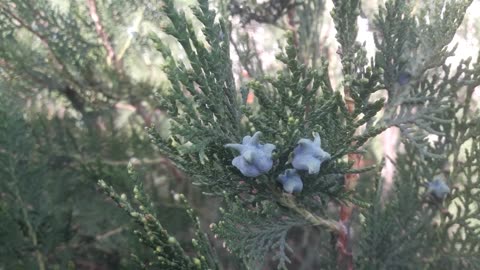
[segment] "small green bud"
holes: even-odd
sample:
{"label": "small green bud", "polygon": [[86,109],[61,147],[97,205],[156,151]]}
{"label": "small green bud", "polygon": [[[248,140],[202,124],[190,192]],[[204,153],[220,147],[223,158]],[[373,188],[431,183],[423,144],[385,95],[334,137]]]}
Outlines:
{"label": "small green bud", "polygon": [[175,244],[177,242],[175,238],[173,237],[169,237],[168,239],[168,243],[171,244]]}
{"label": "small green bud", "polygon": [[134,171],[132,162],[130,160],[127,165],[127,170],[129,174],[133,174]]}
{"label": "small green bud", "polygon": [[122,193],[120,197],[122,199],[120,200],[126,201],[127,199],[127,198],[126,194]]}
{"label": "small green bud", "polygon": [[201,261],[197,258],[196,257],[193,261],[196,266],[200,267],[201,265]]}
{"label": "small green bud", "polygon": [[155,250],[156,253],[162,253],[163,251],[163,249],[159,246],[157,246]]}
{"label": "small green bud", "polygon": [[198,245],[198,241],[196,239],[192,239],[192,245],[195,247],[199,246]]}
{"label": "small green bud", "polygon": [[105,188],[107,187],[106,183],[102,180],[99,180],[98,183],[100,186],[100,187]]}

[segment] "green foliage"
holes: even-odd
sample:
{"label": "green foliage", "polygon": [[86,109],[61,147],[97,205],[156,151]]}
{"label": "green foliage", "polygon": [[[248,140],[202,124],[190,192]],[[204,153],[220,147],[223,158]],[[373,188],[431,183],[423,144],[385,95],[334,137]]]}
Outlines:
{"label": "green foliage", "polygon": [[479,262],[477,254],[479,246],[479,239],[478,177],[478,144],[475,143],[465,162],[466,170],[460,169],[454,174],[450,173],[448,179],[454,190],[444,203],[440,203],[429,198],[425,191],[426,181],[430,181],[436,173],[435,169],[427,166],[428,161],[417,158],[418,151],[411,146],[397,163],[398,173],[394,195],[388,202],[383,203],[380,195],[381,185],[377,186],[377,195],[374,199],[374,204],[365,213],[365,221],[362,227],[362,233],[357,263],[359,269],[419,269],[460,268],[479,269]]}
{"label": "green foliage", "polygon": [[[42,181],[30,181],[38,177],[46,177],[45,164],[36,164],[29,155],[30,151],[34,147],[33,140],[30,135],[29,129],[19,113],[10,111],[4,96],[0,96],[5,106],[0,110],[1,132],[0,142],[2,146],[1,153],[1,186],[2,194],[1,229],[0,234],[4,240],[2,244],[6,247],[0,254],[2,261],[18,252],[31,252],[36,254],[27,260],[12,261],[1,267],[17,268],[19,267],[45,269],[45,255],[52,251],[55,246],[68,240],[68,234],[58,233],[66,231],[69,224],[65,223],[60,226],[59,220],[70,220],[68,207],[53,211],[49,208],[63,199],[65,194],[54,192],[54,196],[46,196],[42,192],[46,183]],[[40,250],[39,241],[46,242]],[[40,200],[42,204],[38,204],[33,200]],[[48,222],[53,219],[57,222]]]}
{"label": "green foliage", "polygon": [[[410,15],[408,5],[397,2],[388,3],[378,16],[376,23],[381,26],[382,39],[377,38],[378,58],[369,66],[365,50],[355,41],[358,1],[336,1],[333,15],[338,31],[338,40],[342,47],[341,56],[343,67],[345,92],[352,100],[355,109],[350,113],[340,94],[331,87],[325,61],[317,72],[299,64],[292,34],[288,38],[286,51],[277,58],[287,67],[274,78],[267,77],[261,82],[251,82],[246,86],[253,91],[258,100],[255,107],[236,101],[228,61],[215,65],[215,59],[228,59],[229,55],[222,45],[229,41],[220,39],[218,33],[226,31],[222,21],[217,24],[204,18],[213,16],[203,2],[201,12],[194,6],[194,16],[203,23],[203,35],[207,44],[201,43],[189,20],[181,13],[176,12],[168,1],[163,10],[170,20],[165,32],[178,40],[188,58],[188,63],[175,60],[167,47],[157,38],[153,39],[167,62],[165,70],[172,85],[172,95],[159,97],[162,106],[168,109],[173,124],[172,135],[168,141],[152,136],[163,152],[208,192],[216,194],[224,193],[229,206],[216,227],[217,233],[225,238],[228,248],[243,258],[249,267],[255,267],[272,249],[278,249],[279,267],[285,268],[287,263],[285,238],[289,229],[299,223],[277,222],[283,218],[287,220],[309,222],[314,225],[322,225],[334,231],[338,229],[338,225],[322,218],[318,224],[308,218],[311,210],[318,211],[313,215],[326,216],[321,207],[331,201],[348,201],[354,200],[343,189],[342,183],[338,181],[345,174],[355,172],[341,158],[349,153],[358,152],[365,143],[389,126],[398,126],[415,147],[420,149],[420,156],[440,157],[437,149],[429,149],[424,139],[426,133],[442,135],[433,128],[448,124],[444,117],[451,101],[445,100],[451,88],[438,86],[436,77],[419,82],[415,75],[412,83],[403,88],[397,82],[400,71],[405,71],[402,60],[405,55],[407,45],[432,42],[413,32],[414,20]],[[303,192],[293,200],[286,200],[275,185],[275,177],[286,169],[297,141],[314,131],[319,132],[325,149],[333,156],[317,176],[301,176],[306,184]],[[242,136],[261,130],[264,141],[274,143],[277,147],[274,167],[267,175],[243,182],[244,177],[229,164],[232,157],[222,148],[225,143],[237,142]],[[440,31],[450,33],[441,40],[436,36],[437,52],[426,57],[444,62],[449,54],[444,50],[466,6],[465,2],[447,6],[444,17],[450,20]],[[371,101],[371,94],[386,87],[389,92],[388,110],[382,121],[375,123],[374,118],[384,105],[383,100]],[[354,132],[365,123],[368,127],[359,135]],[[427,64],[425,71],[438,65]],[[401,32],[402,22],[409,27]],[[397,18],[399,23],[385,22]],[[423,22],[424,29],[433,27]],[[418,225],[412,225],[413,230],[419,230]],[[227,198],[238,195],[234,201]],[[409,186],[405,190],[412,190],[415,186]],[[415,111],[419,104],[424,108]],[[393,92],[403,90],[404,94]]]}
{"label": "green foliage", "polygon": [[[443,101],[441,110],[437,111],[439,118],[432,116],[424,117],[425,122],[431,125],[430,134],[436,134],[436,139],[420,147],[414,143],[406,145],[405,150],[397,161],[396,185],[391,198],[385,202],[381,197],[381,179],[376,188],[376,196],[372,197],[373,205],[364,213],[365,221],[362,227],[364,234],[361,238],[357,264],[362,269],[448,269],[464,268],[469,269],[479,269],[478,251],[479,247],[479,197],[478,186],[479,164],[479,147],[478,110],[472,102],[474,89],[480,85],[478,62],[471,64],[471,59],[466,59],[454,68],[443,63],[441,67],[422,75],[422,81],[415,84],[416,94],[432,93],[437,101],[440,95],[446,96]],[[432,200],[426,193],[426,184],[436,175],[442,175],[453,190],[450,196],[443,202]],[[465,8],[460,2],[457,6],[448,5],[444,17],[449,18],[448,11],[458,15],[458,9]],[[436,103],[431,96],[427,102]],[[437,154],[424,156],[425,152]],[[415,115],[422,117],[420,111]],[[428,103],[418,100],[422,104]]]}
{"label": "green foliage", "polygon": [[[176,38],[187,55],[191,69],[187,69],[186,64],[178,61],[173,57],[170,49],[158,38],[154,38],[157,48],[162,54],[166,62],[164,69],[172,85],[170,94],[158,96],[161,106],[167,110],[171,119],[171,131],[172,135],[167,142],[155,134],[153,129],[151,133],[160,150],[173,161],[178,167],[192,175],[196,183],[211,187],[213,192],[218,192],[235,184],[229,178],[229,174],[223,169],[225,162],[220,155],[225,154],[223,147],[225,143],[240,140],[239,128],[240,120],[229,54],[229,45],[226,25],[222,22],[214,23],[214,13],[209,10],[207,2],[200,2],[198,7],[193,8],[196,18],[204,24],[203,32],[207,45],[200,42],[191,22],[185,17],[184,13],[180,13],[175,10],[171,1],[167,1],[163,7],[163,11],[171,21],[166,28],[166,32]],[[222,58],[226,61],[217,61]]]}
{"label": "green foliage", "polygon": [[273,251],[273,259],[278,262],[278,268],[286,268],[286,264],[291,262],[287,254],[293,252],[292,248],[287,244],[287,235],[290,229],[295,226],[303,226],[307,224],[300,216],[289,216],[289,213],[272,205],[265,201],[261,208],[256,208],[250,207],[237,198],[236,200],[227,200],[228,209],[221,208],[222,220],[217,224],[213,224],[213,232],[218,236],[225,240],[224,246],[228,251],[241,257],[249,268],[256,269],[260,267],[264,262],[266,256]]}
{"label": "green foliage", "polygon": [[[0,3],[0,87],[22,100],[25,111],[16,110],[11,96],[1,95],[0,124],[0,268],[17,269],[79,268],[83,258],[111,269],[223,269],[226,261],[215,254],[224,250],[241,260],[240,268],[257,269],[269,266],[281,269],[336,269],[340,257],[337,239],[345,234],[351,242],[356,269],[479,269],[480,234],[478,177],[480,161],[480,125],[474,92],[480,84],[480,61],[463,60],[456,68],[446,64],[456,49],[448,47],[472,0],[418,2],[395,0],[387,1],[374,18],[376,57],[368,60],[366,48],[356,41],[360,0],[335,0],[332,14],[343,72],[338,89],[333,88],[326,55],[318,55],[319,33],[317,17],[323,4],[314,2],[267,4],[240,11],[246,22],[252,20],[276,23],[281,14],[290,12],[286,46],[277,57],[280,71],[267,76],[248,34],[242,35],[232,45],[232,27],[212,10],[208,1],[201,0],[187,8],[173,0],[61,1],[8,0]],[[156,201],[157,170],[163,178],[180,173],[167,166],[171,160],[205,194],[223,199],[219,217],[210,227],[224,248],[217,247],[200,223],[205,214],[190,207],[186,196],[174,192],[172,200]],[[354,167],[347,155],[367,153],[369,142],[390,126],[401,130],[394,189],[388,194],[384,194],[384,179],[370,174],[376,166]],[[278,175],[291,167],[292,153],[300,138],[310,138],[314,132],[320,134],[323,149],[333,158],[323,163],[319,175],[300,174],[305,188],[298,194],[285,194],[276,180]],[[262,133],[261,142],[276,144],[272,170],[256,178],[246,178],[231,164],[235,154],[223,146],[228,143],[236,143],[258,131]],[[433,200],[426,192],[426,184],[438,175],[444,176],[452,191],[445,201]],[[236,86],[230,52],[233,45],[243,67],[256,79]],[[63,106],[68,113],[60,117],[37,117],[35,105],[27,105],[34,98],[40,99],[40,107]],[[344,187],[345,175],[365,173],[365,189],[360,192]],[[356,205],[348,225],[337,221],[339,205]],[[126,103],[135,113],[123,115],[111,109]],[[160,111],[167,112],[168,123],[154,122]],[[110,199],[106,201],[93,188],[98,178],[100,188]],[[153,71],[152,62],[162,62],[162,75]],[[128,214],[111,211],[111,199]],[[144,175],[134,173],[133,163],[143,170],[152,172]],[[129,227],[135,222],[133,235],[120,233]],[[193,228],[192,237],[177,219]],[[293,9],[301,23],[296,33]],[[246,103],[248,94],[255,94],[255,103]],[[316,236],[301,242],[298,236]],[[128,176],[122,168],[131,163]],[[148,125],[148,136],[142,132],[143,125]],[[170,211],[175,211],[175,219],[168,219]],[[239,6],[232,0],[231,11]],[[215,201],[208,211],[218,207]]]}
{"label": "green foliage", "polygon": [[[434,128],[436,122],[449,122],[448,118],[441,117],[443,113],[455,99],[451,99],[448,88],[441,84],[438,76],[432,76],[436,69],[442,67],[444,73],[448,75],[450,68],[444,65],[447,58],[454,55],[455,48],[450,50],[446,47],[451,41],[471,1],[437,2],[428,7],[420,8],[419,15],[415,16],[412,5],[404,1],[389,1],[379,12],[375,19],[375,25],[378,29],[378,33],[375,37],[375,43],[378,50],[375,61],[385,72],[384,84],[389,96],[385,112],[384,119],[387,125],[397,126],[401,131],[403,136],[421,150],[419,154],[434,157],[440,157],[434,152],[428,151],[423,138],[429,134],[442,135],[442,131]],[[406,85],[399,83],[400,77],[407,74],[411,77]]]}
{"label": "green foliage", "polygon": [[[54,268],[69,269],[83,262],[102,262],[98,265],[113,265],[119,269],[129,268],[130,262],[121,259],[126,251],[117,249],[117,245],[127,245],[130,241],[128,236],[122,235],[122,230],[130,224],[129,220],[123,217],[97,194],[92,184],[99,176],[117,178],[116,183],[120,186],[122,176],[114,166],[103,164],[93,159],[80,164],[79,157],[72,155],[72,147],[79,142],[58,130],[58,122],[47,120],[41,117],[28,121],[18,109],[20,101],[7,95],[3,92],[0,98],[3,105],[0,114],[1,121],[0,140],[0,206],[0,238],[3,244],[0,250],[0,268],[11,269],[49,269]],[[82,142],[79,147],[87,146]]]}
{"label": "green foliage", "polygon": [[[107,108],[121,101],[128,102],[141,109],[153,96],[150,90],[160,81],[151,79],[151,74],[147,72],[141,77],[131,70],[147,70],[149,61],[156,60],[145,51],[145,61],[132,60],[130,55],[142,53],[141,42],[132,42],[133,37],[126,35],[128,27],[136,27],[138,33],[142,29],[136,24],[131,26],[131,21],[143,20],[138,12],[139,4],[132,1],[64,1],[55,5],[53,0],[10,0],[0,3],[0,55],[2,72],[1,77],[12,82],[15,88],[20,89],[26,94],[36,94],[41,91],[55,93],[70,109],[72,114],[81,116],[86,126],[92,128],[98,117],[104,116]],[[119,13],[133,14],[122,18]],[[115,35],[109,35],[112,31]]]}
{"label": "green foliage", "polygon": [[[368,94],[361,96],[363,103],[351,117],[346,110],[341,96],[331,88],[325,66],[320,72],[309,69],[299,64],[296,59],[296,53],[290,37],[286,54],[279,58],[288,68],[284,74],[279,73],[278,79],[266,79],[273,87],[266,87],[254,81],[248,85],[259,98],[260,111],[242,105],[243,119],[240,125],[240,110],[231,80],[232,75],[227,62],[226,67],[213,59],[229,57],[224,46],[228,45],[228,40],[219,41],[218,33],[225,30],[222,23],[216,24],[208,21],[203,17],[214,17],[205,7],[203,12],[196,8],[194,13],[200,21],[207,22],[204,29],[206,42],[213,48],[207,49],[198,39],[184,15],[173,10],[168,2],[164,7],[164,11],[171,21],[165,31],[175,37],[185,51],[192,69],[188,69],[184,63],[175,60],[168,49],[160,39],[154,38],[155,42],[167,61],[165,69],[172,85],[172,95],[158,96],[162,105],[168,109],[172,124],[172,135],[167,143],[153,134],[156,143],[178,166],[194,176],[194,180],[203,185],[214,188],[212,191],[234,190],[232,176],[224,169],[232,158],[222,147],[226,143],[238,141],[247,132],[262,131],[265,141],[274,142],[282,149],[278,154],[279,166],[273,170],[274,174],[284,169],[283,165],[299,139],[308,136],[313,131],[318,131],[325,142],[326,148],[335,157],[340,157],[349,152],[355,151],[365,143],[368,138],[382,131],[383,127],[372,128],[360,137],[353,136],[355,129],[371,119],[382,106],[382,100],[370,104],[366,101]],[[325,174],[344,173],[348,171],[348,165],[339,161],[338,165],[333,163],[325,169]],[[370,72],[371,82],[366,82],[367,86],[374,84],[378,77]],[[273,122],[282,132],[270,127]],[[361,89],[366,92],[368,87],[362,85]],[[362,119],[355,118],[363,113]],[[309,112],[305,112],[306,107],[311,108]],[[355,146],[349,146],[355,141]]]}
{"label": "green foliage", "polygon": [[[18,149],[20,156],[5,155],[10,166],[18,166],[16,180],[11,179],[10,173],[0,179],[1,222],[9,223],[1,229],[0,268],[40,269],[34,254],[39,253],[43,257],[46,268],[80,268],[86,265],[116,269],[131,269],[128,246],[141,256],[145,250],[125,230],[132,222],[103,198],[94,187],[99,178],[113,182],[118,190],[126,190],[129,182],[124,168],[129,160],[150,168],[152,172],[145,177],[158,201],[162,199],[157,193],[158,186],[150,183],[163,183],[169,188],[173,186],[169,179],[182,176],[170,166],[167,160],[159,156],[143,132],[144,123],[153,123],[164,134],[168,132],[151,105],[153,87],[161,82],[149,66],[158,59],[150,50],[144,50],[142,39],[144,32],[158,29],[142,18],[141,10],[145,4],[137,1],[63,1],[9,0],[0,2],[0,87],[2,94],[2,110],[15,116],[8,115],[0,135],[10,139],[0,143],[0,149],[12,148],[26,138],[26,144]],[[22,208],[27,208],[33,232],[38,235],[37,247],[33,247],[22,212]],[[3,186],[16,186],[23,203],[16,203],[16,196],[4,195],[12,192]],[[92,2],[96,4],[96,13],[106,38],[102,38],[91,6]],[[127,31],[131,26],[137,30],[137,36],[129,35]],[[183,223],[186,217],[172,219],[172,223]],[[115,55],[111,57],[109,46],[113,48]],[[172,213],[172,209],[166,207],[165,213]],[[5,167],[6,173],[12,169]]]}
{"label": "green foliage", "polygon": [[[177,40],[188,58],[188,63],[174,59],[170,50],[160,38],[153,37],[154,42],[166,61],[164,69],[171,83],[171,94],[158,96],[161,105],[168,110],[172,125],[171,136],[168,140],[162,139],[151,130],[152,138],[164,154],[170,158],[177,166],[190,175],[195,183],[203,186],[207,193],[224,194],[228,197],[256,192],[240,201],[263,212],[262,202],[271,204],[272,210],[287,207],[283,214],[284,218],[297,222],[308,222],[327,227],[332,230],[338,230],[338,225],[331,221],[324,221],[322,217],[311,217],[307,209],[320,209],[331,200],[343,202],[353,200],[343,188],[340,180],[343,174],[351,172],[349,163],[341,160],[345,154],[358,151],[367,140],[383,131],[385,126],[371,126],[360,136],[355,136],[355,130],[373,118],[383,105],[383,101],[368,102],[371,93],[377,90],[381,73],[379,69],[363,69],[361,84],[353,84],[357,94],[353,97],[358,106],[353,114],[349,113],[340,94],[331,88],[325,62],[319,71],[307,68],[298,62],[293,37],[289,36],[286,51],[277,58],[287,67],[284,72],[279,72],[276,78],[265,78],[269,85],[253,82],[247,85],[255,94],[258,99],[258,106],[252,107],[237,100],[229,61],[228,40],[223,34],[227,31],[222,20],[215,24],[213,15],[205,2],[200,2],[198,7],[193,7],[193,14],[203,25],[201,39],[184,14],[175,10],[168,0],[162,8],[169,21],[165,27],[165,32]],[[297,197],[298,202],[291,201],[287,203],[276,184],[276,177],[286,168],[294,148],[300,138],[309,137],[312,132],[319,132],[324,148],[333,156],[332,160],[323,166],[320,174],[313,176],[302,175],[306,184],[303,192]],[[277,146],[274,168],[266,175],[253,180],[246,180],[231,164],[232,154],[224,148],[223,144],[237,142],[240,138],[256,131],[262,131],[264,141],[273,143]],[[244,225],[247,231],[253,226],[259,226],[258,235],[241,242],[231,241],[226,243],[252,266],[265,254],[273,248],[278,249],[281,269],[286,267],[285,242],[286,233],[290,227],[277,222],[271,222],[272,217],[258,216],[252,224]],[[228,228],[233,229],[239,220],[226,217],[220,221]],[[231,207],[229,216],[245,216],[238,207]],[[257,239],[262,239],[263,245],[253,250],[251,244]],[[223,230],[221,235],[232,236],[238,233]],[[266,224],[272,224],[273,228],[265,230]],[[206,43],[198,41],[204,38]]]}
{"label": "green foliage", "polygon": [[193,246],[196,251],[196,257],[189,256],[181,246],[176,238],[168,233],[161,224],[154,210],[154,203],[143,193],[143,185],[139,180],[138,176],[129,168],[130,175],[135,184],[133,188],[133,192],[135,203],[129,202],[126,194],[119,195],[112,187],[107,185],[103,180],[98,181],[99,187],[111,198],[115,201],[117,205],[128,213],[136,223],[141,226],[141,230],[134,230],[135,235],[138,237],[140,242],[149,247],[154,258],[147,262],[136,255],[133,255],[136,260],[142,269],[155,269],[158,267],[161,269],[218,269],[218,263],[212,251],[206,235],[200,231],[200,223],[198,218],[188,204],[183,194],[175,194],[174,199],[183,206],[194,224],[196,238],[192,239]]}

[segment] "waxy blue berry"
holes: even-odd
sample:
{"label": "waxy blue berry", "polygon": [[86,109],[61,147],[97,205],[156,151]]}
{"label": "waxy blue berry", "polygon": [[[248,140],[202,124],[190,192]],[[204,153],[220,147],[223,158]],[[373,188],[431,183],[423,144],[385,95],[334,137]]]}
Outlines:
{"label": "waxy blue berry", "polygon": [[257,132],[252,136],[245,136],[242,141],[242,144],[226,144],[225,147],[234,149],[240,152],[240,155],[236,157],[232,160],[232,165],[239,169],[244,176],[251,177],[256,177],[267,172],[271,169],[273,164],[272,157],[272,153],[276,146],[272,144],[259,144],[259,137],[261,136],[261,132]]}
{"label": "waxy blue berry", "polygon": [[278,176],[277,181],[281,183],[285,192],[290,193],[297,192],[301,192],[303,188],[303,183],[300,177],[295,169],[286,169],[284,173]]}
{"label": "waxy blue berry", "polygon": [[321,149],[321,141],[320,137],[318,133],[314,133],[314,140],[307,139],[303,138],[299,140],[298,145],[294,150],[294,155],[292,163],[293,167],[298,170],[307,170],[309,174],[316,174],[319,172],[321,164],[325,161],[331,158],[330,154]]}

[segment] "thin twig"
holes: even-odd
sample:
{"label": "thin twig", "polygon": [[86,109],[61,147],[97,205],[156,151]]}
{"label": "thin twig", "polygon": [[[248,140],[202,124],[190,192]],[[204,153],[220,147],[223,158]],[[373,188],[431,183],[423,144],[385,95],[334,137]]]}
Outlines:
{"label": "thin twig", "polygon": [[319,226],[327,228],[330,231],[336,234],[340,234],[344,233],[344,227],[341,223],[334,220],[329,219],[325,219],[316,215],[304,208],[299,206],[294,200],[294,197],[289,195],[281,194],[279,198],[279,202],[286,207],[292,210],[301,216],[306,220],[313,226]]}
{"label": "thin twig", "polygon": [[97,4],[95,0],[86,0],[90,15],[95,25],[96,31],[102,41],[102,44],[107,52],[107,65],[112,65],[113,64],[118,71],[121,71],[120,63],[117,59],[114,49],[109,40],[108,34],[106,32],[101,22],[100,16],[97,11]]}
{"label": "thin twig", "polygon": [[97,241],[101,241],[106,239],[117,234],[121,233],[125,228],[125,226],[121,226],[121,227],[116,228],[112,230],[110,230],[102,234],[96,235],[95,238]]}
{"label": "thin twig", "polygon": [[[124,45],[120,51],[118,55],[118,61],[121,61],[126,52],[131,45],[134,38],[134,34],[132,33],[130,34],[129,32],[129,38],[128,36],[127,40]],[[137,32],[143,19],[144,13],[144,8],[142,7],[140,11],[140,14],[138,18],[136,18],[132,27]]]}
{"label": "thin twig", "polygon": [[36,31],[28,24],[23,21],[20,17],[16,15],[9,9],[5,5],[0,5],[3,10],[5,15],[16,21],[21,26],[37,37],[46,48],[56,64],[59,68],[60,72],[65,74],[71,82],[77,86],[81,85],[76,81],[74,77],[69,71],[61,60],[55,53],[49,45],[48,40],[45,36]]}

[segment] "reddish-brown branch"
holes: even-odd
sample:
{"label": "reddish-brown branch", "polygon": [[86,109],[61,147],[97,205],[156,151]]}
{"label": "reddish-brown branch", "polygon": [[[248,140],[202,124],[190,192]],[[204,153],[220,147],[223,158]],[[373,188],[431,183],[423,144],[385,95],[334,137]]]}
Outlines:
{"label": "reddish-brown branch", "polygon": [[48,51],[50,56],[54,63],[54,67],[58,69],[61,74],[65,75],[69,82],[79,87],[79,84],[74,77],[67,68],[65,64],[63,63],[61,59],[50,46],[47,37],[36,31],[29,24],[25,22],[10,9],[16,6],[8,7],[0,4],[0,8],[3,10],[4,14],[11,18],[17,26],[21,26],[22,27],[38,38]]}
{"label": "reddish-brown branch", "polygon": [[87,1],[87,5],[90,13],[90,16],[95,24],[96,31],[102,41],[102,43],[104,47],[107,52],[107,64],[109,65],[113,64],[118,71],[120,71],[120,63],[117,59],[114,49],[109,40],[108,34],[106,32],[101,22],[100,17],[97,11],[97,4],[95,0],[85,0]]}
{"label": "reddish-brown branch", "polygon": [[[342,269],[353,270],[353,259],[351,247],[350,230],[350,219],[354,205],[351,204],[341,205],[340,212],[340,223],[345,226],[345,230],[341,231],[338,236],[337,241],[337,248],[338,254],[337,263],[338,269]],[[345,189],[348,191],[353,191],[355,188],[359,178],[359,174],[347,174],[345,177]],[[355,153],[348,153],[348,160],[353,163],[353,169],[357,169],[361,168],[362,155]],[[351,114],[355,109],[355,105],[353,100],[351,97],[349,88],[345,86],[345,102],[348,110]]]}
{"label": "reddish-brown branch", "polygon": [[15,20],[18,25],[19,25],[27,30],[38,38],[41,42],[48,50],[55,63],[60,67],[60,70],[66,70],[64,65],[62,62],[53,51],[50,47],[47,38],[42,35],[38,32],[33,29],[30,25],[26,23],[19,17],[6,7],[4,6],[0,6],[1,7],[2,7],[6,15]]}

